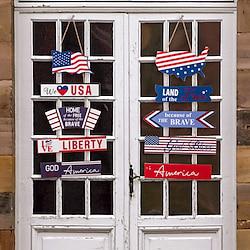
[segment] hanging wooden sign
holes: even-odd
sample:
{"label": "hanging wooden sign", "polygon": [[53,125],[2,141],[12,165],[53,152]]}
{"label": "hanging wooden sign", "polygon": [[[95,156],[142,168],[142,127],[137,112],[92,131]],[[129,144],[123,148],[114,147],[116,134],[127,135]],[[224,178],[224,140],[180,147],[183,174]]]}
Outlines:
{"label": "hanging wooden sign", "polygon": [[165,154],[163,153],[172,154],[205,154],[212,155],[216,154],[216,138],[206,137],[167,137],[149,136],[145,136],[144,151],[145,154]]}
{"label": "hanging wooden sign", "polygon": [[155,90],[157,95],[156,98],[156,102],[160,103],[163,102],[211,102],[210,94],[213,92],[212,87],[208,86],[178,86],[168,87],[159,85],[155,85]]}
{"label": "hanging wooden sign", "polygon": [[181,78],[184,82],[186,78],[186,77],[191,76],[198,73],[199,74],[203,77],[205,77],[205,76],[202,70],[205,66],[205,61],[208,54],[208,47],[205,47],[201,54],[197,56],[195,54],[188,51],[174,51],[170,52],[158,51],[156,57],[155,63],[157,67],[160,72],[165,73],[169,75],[174,75],[178,78]]}
{"label": "hanging wooden sign", "polygon": [[66,152],[64,153],[71,152],[81,152],[88,151],[92,152],[97,151],[106,151],[107,149],[107,143],[106,136],[89,136],[89,137],[67,138],[45,139],[38,139],[37,142],[37,147],[38,153],[53,153]]}
{"label": "hanging wooden sign", "polygon": [[91,108],[86,108],[81,106],[79,107],[64,107],[47,111],[45,114],[53,131],[55,131],[61,129],[85,129],[92,130],[94,129],[97,122],[101,113],[101,111]]}
{"label": "hanging wooden sign", "polygon": [[214,127],[204,119],[214,113],[214,111],[198,111],[194,112],[190,111],[161,111],[157,110],[150,113],[144,117],[144,121],[146,122],[151,126],[157,128],[163,127],[172,128],[214,128]]}
{"label": "hanging wooden sign", "polygon": [[99,175],[101,174],[101,170],[102,164],[101,166],[101,161],[85,161],[81,162],[42,162],[40,163],[41,177],[44,178],[51,178],[55,177],[58,178],[62,176],[67,176],[71,177],[75,175],[79,176],[80,175]]}
{"label": "hanging wooden sign", "polygon": [[88,83],[80,84],[76,83],[68,84],[60,83],[62,84],[41,84],[41,96],[44,97],[92,97],[99,96],[99,84],[95,83],[86,84]]}
{"label": "hanging wooden sign", "polygon": [[144,174],[145,178],[154,178],[175,179],[180,179],[199,180],[211,180],[212,166],[208,164],[171,164],[149,163],[144,163]]}

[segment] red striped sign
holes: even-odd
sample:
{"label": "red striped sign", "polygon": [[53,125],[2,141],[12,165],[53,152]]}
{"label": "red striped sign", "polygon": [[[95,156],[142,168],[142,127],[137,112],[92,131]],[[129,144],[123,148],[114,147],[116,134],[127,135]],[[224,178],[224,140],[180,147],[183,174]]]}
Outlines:
{"label": "red striped sign", "polygon": [[208,164],[171,164],[149,163],[145,163],[144,166],[144,174],[145,178],[154,178],[175,179],[181,179],[200,180],[211,180],[212,166]]}
{"label": "red striped sign", "polygon": [[162,154],[166,153],[171,154],[212,154],[216,154],[216,138],[206,137],[166,137],[150,136],[146,136],[145,138],[144,151],[145,154]]}

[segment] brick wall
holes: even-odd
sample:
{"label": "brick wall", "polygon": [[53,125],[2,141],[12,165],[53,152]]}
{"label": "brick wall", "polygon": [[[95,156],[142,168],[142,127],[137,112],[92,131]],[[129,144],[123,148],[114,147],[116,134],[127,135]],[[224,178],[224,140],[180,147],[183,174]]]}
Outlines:
{"label": "brick wall", "polygon": [[14,207],[13,209],[14,201],[14,146],[13,142],[14,116],[14,108],[12,95],[13,93],[13,40],[12,32],[13,26],[12,0],[0,0],[0,60],[1,64],[0,69],[0,250],[10,250],[14,249]]}

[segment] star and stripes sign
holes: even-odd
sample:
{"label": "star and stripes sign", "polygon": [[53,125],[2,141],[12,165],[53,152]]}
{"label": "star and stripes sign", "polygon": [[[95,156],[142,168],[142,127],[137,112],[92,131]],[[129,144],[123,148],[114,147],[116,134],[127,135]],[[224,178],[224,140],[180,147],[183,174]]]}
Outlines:
{"label": "star and stripes sign", "polygon": [[88,65],[88,61],[86,56],[85,56],[79,52],[73,53],[70,51],[61,52],[54,50],[51,52],[52,56],[52,73],[62,73],[64,72],[72,74],[92,73]]}
{"label": "star and stripes sign", "polygon": [[209,48],[205,47],[201,54],[197,56],[195,54],[188,51],[174,51],[170,52],[158,51],[156,57],[155,63],[157,67],[160,72],[165,73],[169,75],[174,75],[178,78],[181,78],[184,82],[186,78],[186,77],[191,76],[198,73],[199,74],[203,77],[205,77],[205,76],[202,70],[204,68],[205,64],[206,56],[207,58]]}

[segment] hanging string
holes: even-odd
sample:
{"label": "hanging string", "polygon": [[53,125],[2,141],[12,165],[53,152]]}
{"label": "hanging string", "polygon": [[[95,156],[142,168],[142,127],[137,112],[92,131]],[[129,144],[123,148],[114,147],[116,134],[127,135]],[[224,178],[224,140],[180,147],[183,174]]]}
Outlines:
{"label": "hanging string", "polygon": [[184,18],[183,14],[178,21],[175,27],[171,36],[168,44],[168,49],[171,44],[176,32],[180,22],[182,22],[183,27],[185,34],[186,39],[189,47],[190,53],[192,50],[190,40],[188,35],[186,26],[184,21],[183,20],[183,16]]}
{"label": "hanging string", "polygon": [[83,54],[83,50],[80,39],[78,31],[76,25],[75,21],[73,19],[73,24],[77,38],[81,53]]}

